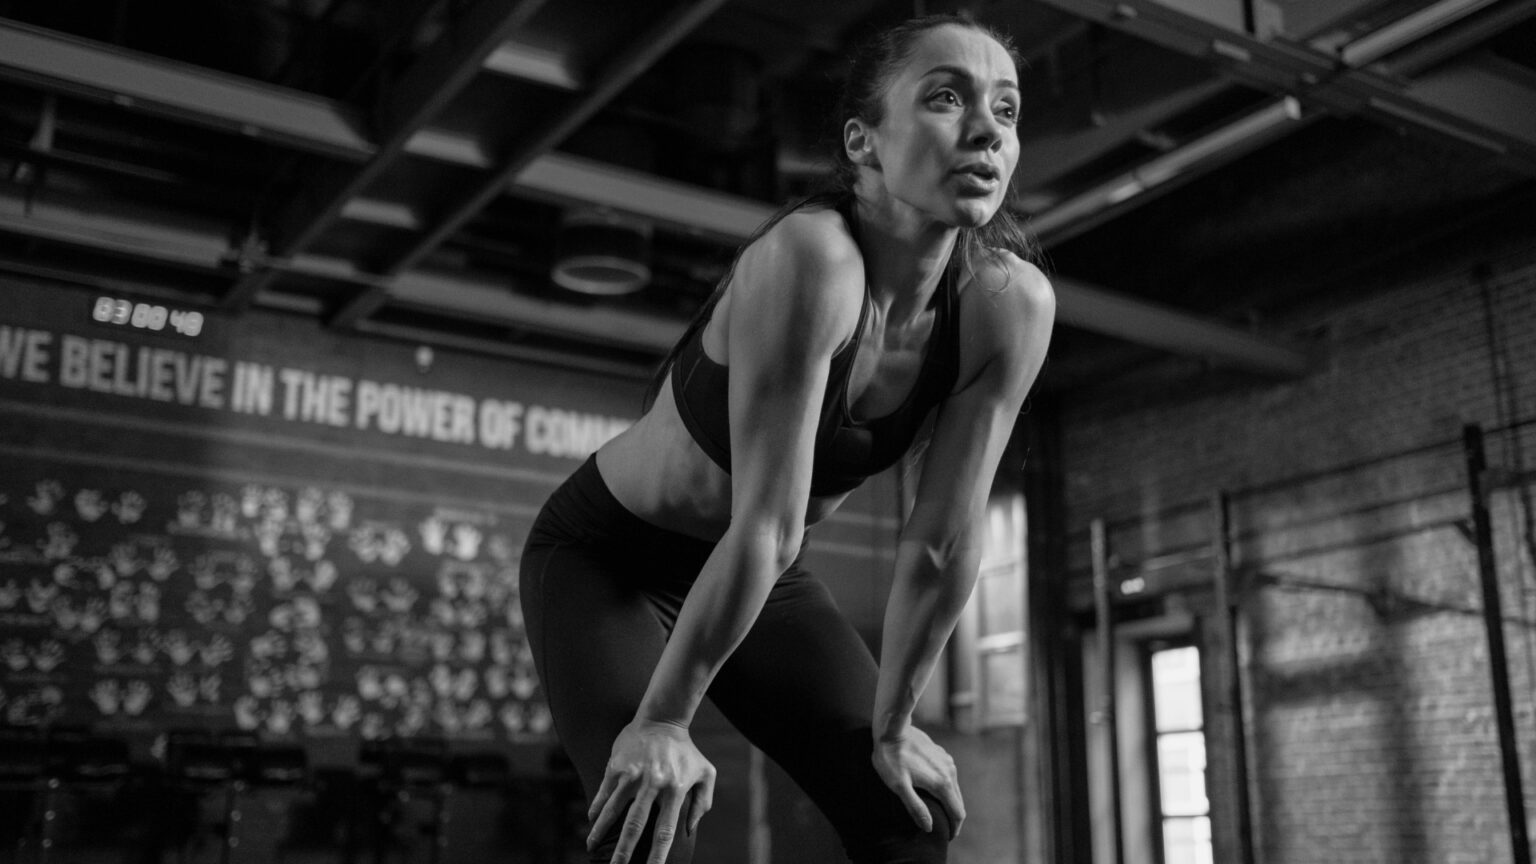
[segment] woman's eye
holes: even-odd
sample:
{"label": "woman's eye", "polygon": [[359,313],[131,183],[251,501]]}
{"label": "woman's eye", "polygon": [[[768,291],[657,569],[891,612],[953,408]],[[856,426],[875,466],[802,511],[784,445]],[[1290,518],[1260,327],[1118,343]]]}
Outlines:
{"label": "woman's eye", "polygon": [[998,116],[1009,122],[1016,122],[1017,118],[1017,109],[1015,106],[1006,104],[999,107],[996,111]]}
{"label": "woman's eye", "polygon": [[930,101],[945,105],[957,105],[961,104],[958,95],[953,91],[945,89],[937,92],[930,97]]}

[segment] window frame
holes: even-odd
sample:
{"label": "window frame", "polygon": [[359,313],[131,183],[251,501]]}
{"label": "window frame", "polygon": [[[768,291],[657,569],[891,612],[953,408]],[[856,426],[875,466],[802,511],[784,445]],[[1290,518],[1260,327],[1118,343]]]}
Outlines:
{"label": "window frame", "polygon": [[[1147,775],[1149,785],[1148,796],[1153,818],[1149,820],[1153,835],[1153,850],[1157,864],[1167,864],[1165,826],[1171,819],[1192,822],[1203,817],[1209,825],[1213,816],[1210,798],[1209,739],[1209,707],[1206,688],[1207,676],[1207,651],[1191,633],[1176,637],[1161,637],[1141,642],[1141,670],[1146,696],[1143,700]],[[1199,727],[1160,730],[1157,721],[1157,692],[1153,669],[1154,656],[1161,652],[1192,648],[1196,653],[1197,682],[1200,710]],[[1168,814],[1163,799],[1163,767],[1159,743],[1167,735],[1186,735],[1199,732],[1207,756],[1202,771],[1202,785],[1205,791],[1205,811],[1201,814]],[[1214,858],[1214,836],[1208,841]]]}

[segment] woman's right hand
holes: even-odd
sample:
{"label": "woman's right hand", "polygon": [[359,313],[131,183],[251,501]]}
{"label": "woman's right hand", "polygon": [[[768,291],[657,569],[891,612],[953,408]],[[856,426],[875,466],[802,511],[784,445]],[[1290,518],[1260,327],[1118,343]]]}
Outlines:
{"label": "woman's right hand", "polygon": [[627,812],[611,864],[628,864],[654,804],[660,806],[647,864],[664,864],[686,805],[686,831],[691,835],[712,805],[716,773],[714,768],[693,743],[686,727],[670,723],[634,719],[625,727],[614,742],[603,780],[587,814],[594,822],[586,844],[589,850],[598,844],[627,805]]}

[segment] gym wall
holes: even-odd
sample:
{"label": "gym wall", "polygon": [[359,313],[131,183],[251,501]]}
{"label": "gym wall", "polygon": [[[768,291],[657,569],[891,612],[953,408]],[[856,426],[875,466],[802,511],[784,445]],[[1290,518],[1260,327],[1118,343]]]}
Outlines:
{"label": "gym wall", "polygon": [[[1392,291],[1296,317],[1281,328],[1315,345],[1321,365],[1301,380],[1220,387],[1197,381],[1184,391],[1145,401],[1121,394],[1076,401],[1065,409],[1063,459],[1073,573],[1080,588],[1087,576],[1089,521],[1103,518],[1120,567],[1212,542],[1212,494],[1229,495],[1233,581],[1239,621],[1255,852],[1264,864],[1315,862],[1501,862],[1512,857],[1476,554],[1468,523],[1471,506],[1462,426],[1479,423],[1487,432],[1494,534],[1521,768],[1527,790],[1536,771],[1536,578],[1531,557],[1536,538],[1536,248],[1527,245],[1406,278]],[[1230,674],[1207,577],[1196,574],[1157,602],[1195,615],[1189,636],[1202,647],[1215,859],[1237,862],[1235,744],[1222,683]]]}
{"label": "gym wall", "polygon": [[[507,756],[515,774],[542,777],[555,744],[522,628],[516,572],[526,530],[546,496],[597,447],[637,418],[644,383],[328,331],[311,318],[253,310],[236,317],[154,301],[146,308],[117,304],[115,294],[4,283],[0,325],[0,722],[12,729],[70,729],[127,742],[137,766],[164,764],[166,733],[249,733],[264,743],[302,746],[313,771],[352,772],[366,743],[428,738],[455,752],[488,752]],[[880,477],[814,533],[809,557],[862,633],[877,638],[897,521],[894,479]],[[701,847],[711,860],[745,860],[749,818],[767,825],[768,780],[742,740],[711,714],[700,720],[701,743],[721,767],[721,790]],[[481,825],[468,813],[449,823],[454,839],[505,843],[506,811],[480,808]],[[60,843],[114,842],[112,831],[82,816]],[[292,819],[267,826],[281,835]]]}

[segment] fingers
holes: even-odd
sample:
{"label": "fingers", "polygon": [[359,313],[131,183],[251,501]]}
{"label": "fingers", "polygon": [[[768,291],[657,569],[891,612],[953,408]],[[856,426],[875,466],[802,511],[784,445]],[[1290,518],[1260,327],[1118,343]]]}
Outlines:
{"label": "fingers", "polygon": [[932,831],[932,816],[927,806],[917,794],[913,786],[909,782],[900,784],[894,790],[911,817],[921,830],[926,833]]}
{"label": "fingers", "polygon": [[652,849],[647,864],[664,864],[673,844],[678,824],[684,796],[671,794],[663,797],[657,819],[652,841]]}
{"label": "fingers", "polygon": [[[613,864],[625,864],[630,860],[648,822],[653,804],[660,803],[647,864],[662,864],[675,843],[678,828],[684,824],[690,837],[696,831],[704,815],[712,808],[715,776],[712,768],[706,776],[686,794],[664,792],[649,784],[642,784],[632,799],[626,794],[635,784],[620,772],[608,771],[589,811],[589,819],[596,813],[587,841],[588,850],[595,848],[624,811],[624,821],[612,860]],[[688,806],[687,822],[683,823],[681,817],[685,801]]]}
{"label": "fingers", "polygon": [[950,839],[957,837],[966,814],[961,794],[957,784],[950,782],[935,793],[948,814],[951,825]]}
{"label": "fingers", "polygon": [[690,791],[690,802],[687,826],[687,831],[690,836],[696,832],[703,817],[712,807],[715,782],[715,773],[712,767],[705,775],[704,779]]}
{"label": "fingers", "polygon": [[606,772],[598,793],[589,812],[589,818],[594,810],[598,813],[593,819],[593,825],[586,842],[589,850],[593,849],[607,833],[610,827],[618,817],[621,810],[628,799],[626,795],[619,794],[622,788],[630,784],[625,781],[632,780],[621,773],[610,769]]}
{"label": "fingers", "polygon": [[[615,850],[611,859],[611,864],[628,864],[631,856],[649,819],[651,806],[656,797],[655,789],[645,785],[631,802]],[[669,828],[669,846],[671,832]]]}
{"label": "fingers", "polygon": [[601,810],[604,804],[612,794],[621,779],[618,774],[610,769],[605,771],[603,780],[587,812],[587,817],[589,821],[593,820]]}

